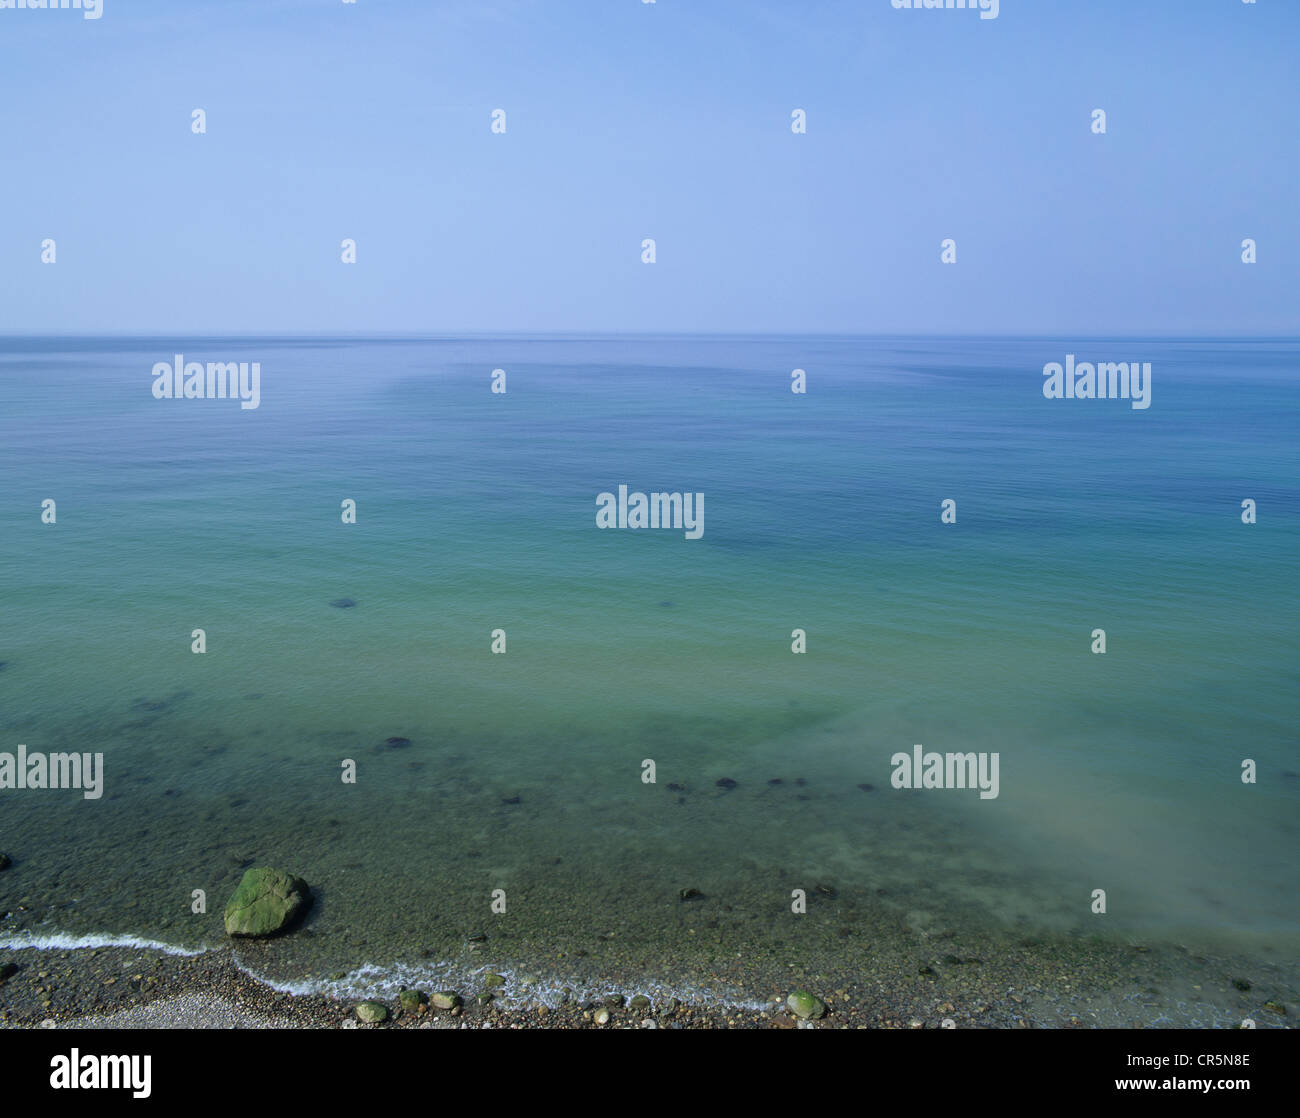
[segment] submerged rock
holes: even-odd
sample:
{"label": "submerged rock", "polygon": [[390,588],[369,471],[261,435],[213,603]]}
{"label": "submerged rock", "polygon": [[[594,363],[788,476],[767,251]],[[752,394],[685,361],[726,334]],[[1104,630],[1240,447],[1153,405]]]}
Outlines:
{"label": "submerged rock", "polygon": [[717,787],[728,791],[738,787],[738,782],[728,777],[723,777],[715,782]]}
{"label": "submerged rock", "polygon": [[329,604],[332,607],[342,609],[352,608],[357,606],[357,602],[350,598],[341,598],[330,601]]}
{"label": "submerged rock", "polygon": [[488,972],[483,976],[484,986],[490,989],[495,988],[504,987],[506,983],[505,977],[492,972]]}
{"label": "submerged rock", "polygon": [[268,867],[255,867],[246,871],[237,889],[225,908],[225,927],[227,934],[232,936],[261,937],[274,935],[289,928],[312,904],[312,895],[308,884],[302,879]]}
{"label": "submerged rock", "polygon": [[372,1001],[367,1001],[356,1006],[355,1011],[358,1019],[363,1022],[370,1023],[384,1022],[389,1016],[389,1011],[383,1004]]}
{"label": "submerged rock", "polygon": [[787,997],[786,1003],[791,1012],[802,1019],[816,1019],[822,1017],[826,1011],[826,1006],[822,1001],[807,991],[795,991]]}
{"label": "submerged rock", "polygon": [[12,863],[11,858],[3,852],[0,852],[0,871],[7,869]]}

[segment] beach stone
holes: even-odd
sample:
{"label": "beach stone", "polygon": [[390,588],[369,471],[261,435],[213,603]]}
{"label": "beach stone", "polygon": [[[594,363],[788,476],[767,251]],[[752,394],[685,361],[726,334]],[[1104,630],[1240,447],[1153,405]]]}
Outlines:
{"label": "beach stone", "polygon": [[442,1010],[452,1010],[457,1008],[460,1004],[460,1000],[459,995],[454,992],[445,991],[435,993],[430,996],[430,1003],[436,1008]]}
{"label": "beach stone", "polygon": [[676,998],[670,997],[661,1001],[659,1006],[658,1013],[659,1017],[668,1017],[677,1012],[680,1004]]}
{"label": "beach stone", "polygon": [[504,977],[496,973],[488,972],[483,976],[484,986],[490,989],[497,987],[505,987],[506,981]]}
{"label": "beach stone", "polygon": [[228,936],[261,937],[274,935],[288,928],[312,904],[312,895],[306,882],[300,878],[268,867],[254,867],[245,872],[239,886],[225,908],[225,928]]}
{"label": "beach stone", "polygon": [[366,1023],[376,1023],[385,1021],[389,1015],[389,1011],[382,1003],[368,1001],[359,1004],[355,1010],[358,1019]]}
{"label": "beach stone", "polygon": [[643,995],[636,995],[631,1000],[629,1005],[632,1010],[646,1010],[650,1008],[651,1004],[650,999]]}
{"label": "beach stone", "polygon": [[600,1025],[604,1025],[608,1023],[610,1019],[609,1011],[603,1008],[596,1011],[593,1018],[596,1024]]}
{"label": "beach stone", "polygon": [[398,996],[398,1002],[403,1011],[409,1013],[416,1013],[427,1000],[426,996],[418,991],[412,990],[402,990]]}
{"label": "beach stone", "polygon": [[806,1020],[820,1018],[826,1013],[826,1006],[822,1001],[807,991],[796,991],[787,996],[786,1003],[789,1009],[797,1016]]}
{"label": "beach stone", "polygon": [[19,972],[19,968],[16,964],[10,963],[0,964],[0,987],[10,978]]}

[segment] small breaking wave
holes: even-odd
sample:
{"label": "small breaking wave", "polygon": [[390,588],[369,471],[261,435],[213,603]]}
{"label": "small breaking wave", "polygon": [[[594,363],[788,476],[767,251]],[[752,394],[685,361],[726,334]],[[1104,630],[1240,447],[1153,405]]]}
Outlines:
{"label": "small breaking wave", "polygon": [[74,935],[59,933],[40,935],[26,933],[14,936],[0,937],[0,949],[11,950],[68,950],[114,948],[125,948],[154,951],[175,956],[192,957],[207,953],[208,947],[189,948],[131,935],[92,934]]}
{"label": "small breaking wave", "polygon": [[554,977],[538,977],[522,969],[493,966],[467,968],[451,963],[392,964],[385,966],[364,963],[337,979],[306,978],[294,980],[276,978],[256,971],[235,956],[234,965],[250,978],[277,991],[296,996],[322,996],[341,1000],[392,999],[404,989],[469,991],[483,989],[483,976],[490,972],[501,976],[506,983],[492,991],[497,1000],[507,1006],[545,1005],[554,1010],[566,1002],[583,1002],[616,993],[628,998],[639,994],[650,998],[654,1007],[671,998],[682,1004],[706,1008],[762,1010],[769,1007],[769,1003],[696,987],[648,981],[623,990],[616,982],[593,987],[588,983]]}

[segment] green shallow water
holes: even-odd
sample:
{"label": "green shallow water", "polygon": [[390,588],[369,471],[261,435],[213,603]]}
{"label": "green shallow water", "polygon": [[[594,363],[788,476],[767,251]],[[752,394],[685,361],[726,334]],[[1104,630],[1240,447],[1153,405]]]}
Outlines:
{"label": "green shallow water", "polygon": [[[0,791],[0,844],[16,861],[0,878],[1,935],[124,933],[186,945],[221,942],[220,909],[250,859],[306,876],[319,898],[302,933],[246,952],[249,966],[284,983],[318,981],[362,967],[478,966],[468,937],[485,933],[495,967],[652,973],[661,982],[730,989],[720,958],[762,968],[867,966],[883,943],[936,928],[966,940],[1178,943],[1268,962],[1297,958],[1296,553],[1295,343],[1141,342],[1157,373],[1153,409],[1044,402],[1037,369],[1078,342],[797,339],[512,340],[403,343],[185,340],[186,355],[262,361],[264,398],[257,411],[151,399],[149,368],[178,349],[173,341],[0,343],[6,409],[0,562],[0,749],[103,751],[107,793],[90,803],[70,792]],[[596,529],[595,495],[620,484],[707,493],[705,536]],[[999,752],[1001,795],[892,789],[889,757],[919,741],[928,749]],[[816,367],[808,398],[787,391],[792,367]],[[789,912],[796,887],[821,898],[804,918]],[[510,370],[506,398],[486,391],[493,367]],[[1260,524],[1239,523],[1241,496],[1259,501]],[[58,499],[58,525],[38,522],[43,497]],[[1107,656],[1088,653],[1092,628],[1108,630]],[[339,523],[341,498],[358,500],[359,523]],[[938,523],[942,498],[958,500],[958,524]],[[808,655],[790,654],[793,628],[808,630]],[[1243,757],[1258,762],[1259,784],[1240,783]],[[1107,915],[1089,912],[1092,889],[1107,889]],[[189,913],[192,890],[207,890],[208,914]],[[492,656],[489,634],[505,628],[509,652]],[[189,652],[193,628],[206,629],[207,654]],[[357,761],[358,783],[339,781],[343,760]]]}

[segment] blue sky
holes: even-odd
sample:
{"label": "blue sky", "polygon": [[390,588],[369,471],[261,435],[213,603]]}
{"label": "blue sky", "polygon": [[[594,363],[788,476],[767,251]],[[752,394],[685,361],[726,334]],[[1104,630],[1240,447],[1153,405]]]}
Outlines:
{"label": "blue sky", "polygon": [[[692,332],[1297,334],[1299,324],[1300,4],[1293,0],[1002,1],[997,20],[966,11],[895,11],[887,0],[318,0],[104,0],[103,18],[87,22],[78,11],[0,11],[0,333]],[[1241,264],[1241,240],[1258,240],[1259,264]],[[940,264],[940,241],[957,241],[957,264]],[[358,263],[340,263],[342,239],[357,240]],[[191,133],[192,109],[207,111],[207,135]],[[1108,134],[1090,132],[1093,109],[1106,109]],[[657,263],[641,264],[641,241],[656,239]],[[44,238],[57,240],[57,264],[40,262]],[[506,135],[489,130],[495,108],[507,110]],[[794,108],[807,111],[807,135],[790,130]]]}

